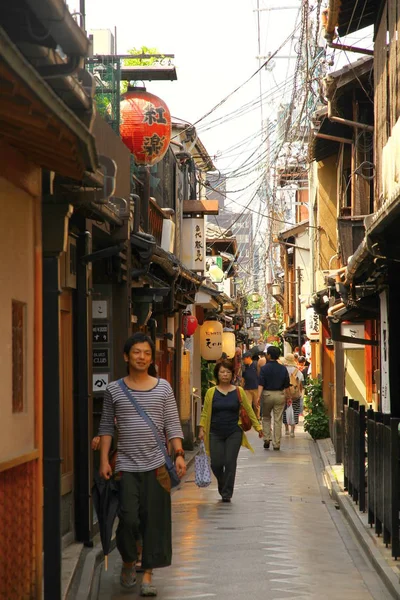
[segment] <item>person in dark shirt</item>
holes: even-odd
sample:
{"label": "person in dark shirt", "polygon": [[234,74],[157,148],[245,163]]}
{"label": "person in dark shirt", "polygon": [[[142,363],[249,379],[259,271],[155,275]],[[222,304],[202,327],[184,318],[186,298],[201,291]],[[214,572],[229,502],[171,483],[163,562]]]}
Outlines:
{"label": "person in dark shirt", "polygon": [[243,353],[243,361],[245,366],[242,372],[242,383],[250,404],[255,412],[257,419],[260,419],[260,405],[258,397],[258,369],[257,371],[258,356],[252,356],[250,352]]}
{"label": "person in dark shirt", "polygon": [[234,373],[234,364],[229,361],[223,361],[214,368],[214,376],[218,382],[217,386],[211,388],[207,391],[200,421],[199,439],[204,440],[207,453],[211,458],[211,468],[218,482],[218,490],[224,502],[230,502],[233,494],[238,454],[242,445],[252,450],[245,434],[241,426],[240,409],[241,404],[249,417],[254,429],[259,432],[259,438],[263,436],[262,429],[248,401],[243,389],[232,384]]}
{"label": "person in dark shirt", "polygon": [[[290,386],[290,380],[288,372],[285,366],[281,365],[278,361],[280,354],[280,349],[274,346],[270,346],[267,351],[267,363],[262,367],[260,371],[258,391],[258,399],[262,404],[263,417],[262,419],[264,444],[264,448],[268,450],[272,439],[274,451],[280,449],[283,412],[285,408],[286,400]],[[273,414],[273,433],[271,436],[271,411]]]}

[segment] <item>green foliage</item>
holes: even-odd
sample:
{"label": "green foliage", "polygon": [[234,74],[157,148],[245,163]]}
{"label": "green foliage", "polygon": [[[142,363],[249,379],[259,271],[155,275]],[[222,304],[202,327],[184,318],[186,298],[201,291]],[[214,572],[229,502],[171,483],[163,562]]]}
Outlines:
{"label": "green foliage", "polygon": [[257,310],[261,312],[264,307],[264,300],[260,294],[259,295],[259,299],[256,303],[252,299],[252,294],[250,294],[246,296],[247,308],[248,311],[255,310]]}
{"label": "green foliage", "polygon": [[201,361],[201,396],[203,400],[208,389],[212,386],[216,384],[213,372],[215,367],[215,363],[210,363],[202,358]]}
{"label": "green foliage", "polygon": [[304,419],[304,430],[308,432],[314,440],[326,438],[330,436],[329,427],[329,420],[327,415],[322,393],[322,381],[319,377],[315,379],[309,379],[308,383],[305,387],[304,407],[306,413]]}
{"label": "green foliage", "polygon": [[[137,58],[127,59],[124,60],[124,66],[150,66],[156,63],[162,59],[152,57],[154,58],[141,59]],[[161,54],[156,48],[151,48],[144,46],[140,48],[133,48],[128,50],[128,54],[134,55],[149,54]],[[121,84],[121,93],[126,93],[128,86],[128,82],[124,80]]]}

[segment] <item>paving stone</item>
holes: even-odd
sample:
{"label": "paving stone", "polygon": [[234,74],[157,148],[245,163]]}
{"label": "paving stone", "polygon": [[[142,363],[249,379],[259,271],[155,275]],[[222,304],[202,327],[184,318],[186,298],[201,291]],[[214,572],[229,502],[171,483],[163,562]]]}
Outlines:
{"label": "paving stone", "polygon": [[[338,511],[333,508],[333,503],[321,488],[321,476],[315,469],[315,448],[308,435],[300,431],[295,438],[283,438],[280,453],[264,450],[255,433],[249,434],[256,454],[242,448],[239,457],[235,492],[231,504],[220,503],[215,481],[207,489],[198,489],[194,483],[193,471],[189,472],[181,488],[173,493],[173,535],[174,553],[172,566],[155,572],[154,582],[157,586],[160,600],[205,600],[214,598],[221,600],[387,600],[391,597],[362,553]],[[138,591],[126,592],[119,587],[119,574],[121,562],[118,552],[114,550],[109,559],[109,571],[101,573],[99,600],[136,599]]]}

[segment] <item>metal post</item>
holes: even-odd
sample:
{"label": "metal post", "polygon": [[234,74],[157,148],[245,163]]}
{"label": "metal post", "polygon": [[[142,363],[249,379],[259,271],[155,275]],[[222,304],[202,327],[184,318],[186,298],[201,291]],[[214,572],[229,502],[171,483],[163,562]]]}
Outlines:
{"label": "metal post", "polygon": [[298,342],[299,352],[301,348],[302,335],[301,330],[301,301],[300,297],[301,291],[301,269],[299,266],[297,269],[297,303],[297,308],[298,330]]}
{"label": "metal post", "polygon": [[86,30],[85,24],[86,26],[85,0],[80,0],[80,10],[79,8],[81,15],[81,26],[84,31]]}
{"label": "metal post", "polygon": [[44,502],[43,538],[44,546],[44,600],[59,600],[61,596],[61,472],[60,439],[59,342],[59,263],[58,256],[43,258],[43,456]]}

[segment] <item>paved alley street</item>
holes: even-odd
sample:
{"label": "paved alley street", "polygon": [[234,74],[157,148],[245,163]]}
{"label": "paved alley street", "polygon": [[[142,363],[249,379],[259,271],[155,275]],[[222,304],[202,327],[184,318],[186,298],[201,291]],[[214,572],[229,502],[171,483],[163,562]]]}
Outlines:
{"label": "paved alley street", "polygon": [[[391,597],[359,549],[341,515],[330,498],[322,481],[320,460],[315,445],[301,430],[294,439],[283,437],[281,451],[264,450],[255,434],[249,435],[256,454],[243,449],[240,453],[234,497],[231,504],[221,504],[215,482],[207,489],[198,489],[194,483],[194,469],[190,469],[181,488],[173,494],[173,536],[174,553],[172,566],[156,572],[154,579],[160,600],[226,599],[231,600],[304,600],[385,600]],[[120,557],[115,550],[110,557],[109,570],[97,578],[100,600],[138,598],[137,593],[123,592],[119,585]]]}

